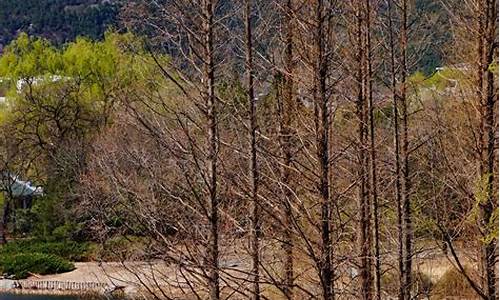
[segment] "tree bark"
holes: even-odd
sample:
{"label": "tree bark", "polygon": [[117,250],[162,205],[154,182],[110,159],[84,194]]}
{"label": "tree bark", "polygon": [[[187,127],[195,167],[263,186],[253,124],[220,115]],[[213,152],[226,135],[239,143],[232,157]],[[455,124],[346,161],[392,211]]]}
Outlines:
{"label": "tree bark", "polygon": [[283,159],[281,173],[281,180],[284,187],[284,199],[283,203],[284,213],[284,227],[283,246],[285,254],[285,260],[283,274],[284,281],[282,290],[286,299],[294,299],[294,294],[293,290],[294,284],[294,266],[293,249],[294,243],[292,234],[293,220],[293,213],[291,203],[294,197],[291,177],[292,163],[293,157],[291,136],[292,134],[292,112],[294,108],[293,89],[294,89],[292,76],[294,67],[293,62],[293,17],[294,12],[292,0],[286,0],[285,13],[286,32],[285,43],[285,60],[284,89],[279,109],[280,119],[280,126],[279,130],[281,151]]}
{"label": "tree bark", "polygon": [[246,50],[247,93],[249,120],[249,140],[250,144],[249,155],[250,159],[249,164],[250,190],[251,204],[251,246],[252,268],[253,300],[260,300],[260,275],[259,271],[260,257],[260,207],[258,201],[259,175],[257,160],[257,136],[256,100],[254,90],[254,70],[253,61],[252,30],[251,18],[252,14],[252,0],[246,0],[245,11],[245,28]]}
{"label": "tree bark", "polygon": [[495,106],[498,95],[495,94],[494,77],[489,68],[498,54],[498,44],[495,37],[497,30],[497,5],[496,0],[480,0],[477,18],[479,22],[478,27],[477,50],[477,100],[480,105],[481,112],[480,117],[481,121],[480,126],[480,161],[479,165],[480,179],[485,185],[485,197],[480,204],[480,220],[483,233],[484,241],[481,241],[482,247],[482,266],[484,282],[484,292],[488,299],[497,299],[496,261],[497,259],[497,244],[495,239],[489,240],[487,237],[492,234],[489,227],[497,202],[495,187],[495,156],[496,144],[495,117],[496,119]]}
{"label": "tree bark", "polygon": [[315,42],[316,50],[315,73],[315,97],[317,133],[317,154],[319,165],[319,175],[320,179],[318,187],[321,201],[321,260],[320,265],[321,283],[323,291],[323,299],[330,300],[334,298],[333,283],[333,273],[331,261],[331,232],[330,217],[331,219],[330,206],[329,173],[330,173],[329,163],[329,98],[326,90],[327,70],[328,66],[325,57],[325,42],[324,23],[325,21],[323,0],[317,0],[316,5],[316,31]]}
{"label": "tree bark", "polygon": [[216,300],[220,299],[219,249],[219,218],[218,213],[219,205],[219,201],[217,193],[217,165],[218,159],[217,150],[218,146],[217,129],[217,115],[215,91],[215,72],[213,47],[214,43],[213,30],[214,16],[212,0],[203,0],[203,29],[205,34],[204,41],[204,65],[203,74],[205,86],[205,95],[207,119],[207,137],[208,147],[207,152],[208,154],[207,158],[209,191],[208,195],[210,232],[209,239],[208,259],[209,265],[209,279],[208,281],[210,297],[212,300]]}
{"label": "tree bark", "polygon": [[412,261],[413,251],[412,252],[413,230],[411,204],[411,188],[409,158],[408,116],[407,97],[407,78],[408,74],[407,65],[407,35],[408,33],[407,0],[403,0],[402,8],[401,49],[401,87],[402,127],[403,131],[402,142],[403,166],[402,170],[403,174],[403,191],[402,195],[403,207],[404,239],[404,248],[403,252],[405,256],[404,261],[404,268],[405,272],[404,281],[404,299],[411,300],[412,270]]}
{"label": "tree bark", "polygon": [[358,143],[357,147],[358,155],[358,214],[358,229],[359,265],[361,299],[371,299],[371,270],[370,259],[371,255],[370,251],[371,245],[371,229],[369,191],[370,187],[368,180],[368,164],[367,143],[368,129],[367,125],[368,121],[367,92],[367,71],[366,58],[367,60],[366,48],[365,21],[364,2],[359,1],[356,9],[357,27],[358,66],[357,75],[358,94],[356,106],[358,121]]}
{"label": "tree bark", "polygon": [[7,233],[8,218],[10,211],[10,201],[7,200],[9,199],[4,199],[2,216],[0,224],[0,245],[3,244],[7,243],[6,235]]}
{"label": "tree bark", "polygon": [[[376,154],[375,139],[375,129],[374,118],[372,78],[372,60],[371,37],[371,9],[370,0],[365,1],[366,41],[366,47],[365,51],[366,57],[366,88],[367,90],[366,95],[368,99],[368,108],[370,144],[370,192],[372,200],[374,229],[373,234],[374,238],[375,278],[375,283],[376,299],[381,300],[381,266],[379,237],[379,233],[378,190]],[[367,298],[371,299],[371,285],[370,287],[370,294],[367,295]],[[370,266],[374,263],[370,262]]]}
{"label": "tree bark", "polygon": [[390,53],[391,77],[391,84],[393,108],[394,150],[395,185],[394,189],[395,195],[397,216],[398,246],[398,279],[399,283],[398,300],[404,300],[404,277],[405,272],[404,267],[403,242],[403,217],[402,213],[401,184],[400,134],[399,115],[399,98],[396,86],[397,82],[396,65],[396,51],[394,37],[394,29],[392,12],[393,0],[388,0],[388,11],[389,31]]}

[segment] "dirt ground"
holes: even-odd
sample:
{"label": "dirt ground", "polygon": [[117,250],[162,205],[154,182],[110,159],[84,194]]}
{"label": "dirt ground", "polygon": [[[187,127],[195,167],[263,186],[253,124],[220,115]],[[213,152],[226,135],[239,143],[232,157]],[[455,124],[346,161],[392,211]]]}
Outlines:
{"label": "dirt ground", "polygon": [[[57,281],[70,282],[90,282],[107,283],[110,287],[114,286],[123,288],[126,294],[134,294],[139,295],[145,291],[143,287],[147,286],[152,290],[161,290],[166,291],[170,294],[177,294],[186,295],[190,289],[182,272],[177,268],[162,261],[155,261],[151,262],[83,262],[75,263],[76,269],[70,272],[59,274],[39,276],[31,276],[29,280]],[[429,276],[432,282],[436,283],[443,274],[449,269],[453,267],[452,263],[442,252],[434,251],[425,251],[416,257],[414,265],[415,270]],[[231,266],[227,272],[225,277],[232,272],[233,277],[242,276],[249,267],[241,260],[233,259],[227,259],[225,263]],[[202,282],[201,276],[195,279],[191,273],[190,280],[198,280]],[[177,283],[174,286],[169,284],[173,282]]]}

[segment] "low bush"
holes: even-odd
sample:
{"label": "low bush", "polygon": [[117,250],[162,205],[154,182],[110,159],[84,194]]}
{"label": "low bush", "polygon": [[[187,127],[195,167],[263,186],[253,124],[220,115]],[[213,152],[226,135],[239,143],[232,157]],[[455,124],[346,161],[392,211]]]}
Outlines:
{"label": "low bush", "polygon": [[96,247],[93,247],[94,256],[100,260],[109,261],[136,260],[142,260],[154,254],[149,251],[151,245],[150,241],[141,237],[133,236],[118,236],[108,240],[103,244],[96,245]]}
{"label": "low bush", "polygon": [[0,247],[0,255],[4,255],[24,253],[39,253],[56,255],[62,258],[72,261],[80,261],[85,260],[87,251],[89,247],[87,243],[79,243],[71,241],[53,242],[48,242],[36,240],[20,240],[16,241],[12,241]]}
{"label": "low bush", "polygon": [[[472,288],[466,278],[455,268],[449,268],[439,279],[434,286],[431,299],[444,299],[448,297],[456,297],[462,299],[476,299],[479,297],[476,293]],[[470,268],[466,268],[467,274],[473,274]]]}
{"label": "low bush", "polygon": [[14,275],[17,279],[26,278],[30,273],[41,274],[53,274],[67,272],[74,269],[74,265],[68,261],[55,255],[42,253],[19,253],[21,254],[6,255],[2,255],[0,259],[0,268],[2,272],[10,275]]}
{"label": "low bush", "polygon": [[[426,273],[414,271],[412,274],[412,286],[411,291],[412,295],[417,297],[422,296],[429,296],[433,288],[432,280]],[[394,296],[398,294],[399,290],[399,286],[398,279],[397,275],[393,272],[389,272],[382,275],[381,282],[384,291],[387,295]]]}
{"label": "low bush", "polygon": [[422,272],[413,272],[412,276],[413,280],[412,294],[413,293],[418,295],[416,296],[424,296],[428,298],[433,288],[433,284],[431,279],[430,276]]}

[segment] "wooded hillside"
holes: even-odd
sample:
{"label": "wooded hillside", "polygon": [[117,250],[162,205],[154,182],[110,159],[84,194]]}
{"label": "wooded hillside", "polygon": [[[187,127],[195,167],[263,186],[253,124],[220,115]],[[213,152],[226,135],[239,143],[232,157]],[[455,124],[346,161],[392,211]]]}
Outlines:
{"label": "wooded hillside", "polygon": [[[434,1],[394,0],[333,1],[327,0],[218,1],[214,0],[130,0],[120,7],[120,31],[107,31],[101,40],[81,37],[61,45],[43,37],[21,33],[5,48],[0,60],[0,70],[5,98],[0,104],[0,170],[3,194],[0,236],[0,271],[20,277],[39,271],[50,273],[60,264],[66,272],[74,267],[69,260],[139,262],[148,267],[129,270],[147,299],[398,299],[402,300],[459,298],[493,300],[498,296],[498,51],[498,0]],[[15,192],[20,183],[30,187],[31,194]],[[422,61],[432,72],[422,72]]]}
{"label": "wooded hillside", "polygon": [[101,39],[108,26],[116,25],[119,5],[113,1],[91,0],[2,0],[0,3],[0,44],[5,46],[21,32],[25,32],[31,35],[41,36],[59,44],[74,40],[78,36],[85,36],[95,39]]}

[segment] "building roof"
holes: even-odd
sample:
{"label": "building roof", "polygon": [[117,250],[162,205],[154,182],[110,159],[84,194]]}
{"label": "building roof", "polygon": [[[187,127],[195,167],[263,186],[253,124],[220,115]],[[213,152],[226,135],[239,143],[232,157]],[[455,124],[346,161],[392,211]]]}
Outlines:
{"label": "building roof", "polygon": [[2,183],[2,189],[8,192],[10,196],[15,198],[20,197],[39,196],[43,195],[43,191],[42,187],[38,186],[34,186],[30,181],[24,181],[19,178],[20,177],[10,174],[8,176],[4,176]]}

